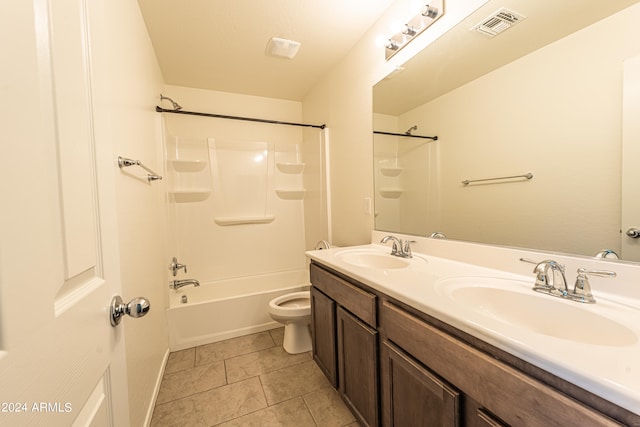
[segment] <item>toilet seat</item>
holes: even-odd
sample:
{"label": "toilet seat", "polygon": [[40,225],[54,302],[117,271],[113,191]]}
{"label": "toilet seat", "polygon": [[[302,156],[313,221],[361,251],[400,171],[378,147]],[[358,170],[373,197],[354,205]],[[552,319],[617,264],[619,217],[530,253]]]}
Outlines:
{"label": "toilet seat", "polygon": [[270,312],[277,316],[288,317],[300,317],[310,315],[310,291],[301,291],[280,296],[270,301],[269,308]]}

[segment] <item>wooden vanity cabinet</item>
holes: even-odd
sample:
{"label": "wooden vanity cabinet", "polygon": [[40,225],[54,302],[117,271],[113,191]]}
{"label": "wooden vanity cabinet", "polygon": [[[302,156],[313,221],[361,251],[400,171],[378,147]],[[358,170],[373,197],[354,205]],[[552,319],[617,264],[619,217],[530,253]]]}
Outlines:
{"label": "wooden vanity cabinet", "polygon": [[[489,355],[463,342],[388,301],[383,301],[381,312],[381,326],[386,339],[394,343],[404,353],[406,358],[438,378],[460,393],[461,399],[473,401],[476,405],[467,405],[466,411],[458,412],[463,425],[478,425],[491,426],[507,424],[517,426],[560,426],[564,427],[603,426],[615,426],[620,424],[558,391]],[[388,396],[393,396],[396,380],[383,368],[383,406],[385,425],[400,425],[386,422],[390,413],[397,411],[396,402]],[[469,406],[477,406],[475,411],[469,410]]]}
{"label": "wooden vanity cabinet", "polygon": [[378,332],[347,311],[340,305],[337,310],[337,344],[339,384],[338,390],[343,399],[359,419],[362,424],[370,426],[378,426],[378,360],[377,356],[378,344]]}
{"label": "wooden vanity cabinet", "polygon": [[498,349],[346,276],[312,262],[310,268],[312,317],[313,357],[362,425],[398,427],[429,426],[500,427],[509,426],[560,426],[564,427],[640,425],[640,417]]}
{"label": "wooden vanity cabinet", "polygon": [[382,399],[383,425],[396,427],[415,426],[429,426],[456,427],[461,425],[462,411],[461,393],[434,375],[395,345],[385,340],[381,347],[381,377],[383,397]]}
{"label": "wooden vanity cabinet", "polygon": [[379,426],[379,416],[378,361],[377,298],[375,294],[368,292],[352,283],[311,263],[310,270],[312,287],[311,298],[313,357],[329,380],[337,389],[342,398],[363,426]]}
{"label": "wooden vanity cabinet", "polygon": [[338,387],[336,342],[336,303],[334,301],[314,287],[311,287],[310,293],[311,305],[311,323],[310,321],[312,339],[313,357],[316,363],[335,389]]}

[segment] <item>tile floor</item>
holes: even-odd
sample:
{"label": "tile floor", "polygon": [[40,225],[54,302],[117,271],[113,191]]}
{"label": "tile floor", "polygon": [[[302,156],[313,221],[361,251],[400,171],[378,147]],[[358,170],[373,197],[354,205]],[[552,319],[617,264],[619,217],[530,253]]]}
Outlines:
{"label": "tile floor", "polygon": [[171,353],[169,357],[150,426],[192,427],[201,426],[296,426],[342,426],[357,427],[358,423],[313,361],[310,352],[292,356],[282,349],[283,327],[269,331],[231,339]]}

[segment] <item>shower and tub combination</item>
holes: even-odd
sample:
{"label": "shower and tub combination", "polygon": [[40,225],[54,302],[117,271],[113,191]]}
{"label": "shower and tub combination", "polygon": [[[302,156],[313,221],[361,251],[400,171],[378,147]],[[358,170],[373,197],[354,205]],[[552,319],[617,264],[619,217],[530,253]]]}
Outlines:
{"label": "shower and tub combination", "polygon": [[[210,283],[197,287],[186,287],[171,292],[167,317],[171,350],[174,351],[271,329],[282,326],[270,317],[268,310],[269,303],[275,298],[287,294],[308,290],[308,275],[306,270],[295,271],[236,278]],[[183,303],[183,297],[189,302]]]}
{"label": "shower and tub combination", "polygon": [[[326,227],[326,207],[319,209],[327,201],[325,175],[321,170],[325,165],[326,130],[257,123],[163,114],[170,236],[174,270],[168,274],[169,281],[167,317],[169,332],[170,349],[174,351],[275,328],[291,323],[276,315],[270,314],[270,307],[282,305],[283,296],[309,291],[309,280],[305,250],[314,248],[305,239],[326,239],[327,234],[309,236],[324,222]],[[289,352],[308,351],[305,346],[285,345]],[[296,327],[285,326],[285,341],[290,342],[295,334],[286,332]],[[295,300],[292,305],[305,305],[304,299],[284,297],[286,301]]]}

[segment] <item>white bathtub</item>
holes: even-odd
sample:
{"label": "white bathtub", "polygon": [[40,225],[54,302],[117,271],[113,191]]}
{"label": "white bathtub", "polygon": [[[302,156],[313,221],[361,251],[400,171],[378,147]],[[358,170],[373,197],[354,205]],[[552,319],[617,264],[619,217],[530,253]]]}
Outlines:
{"label": "white bathtub", "polygon": [[[237,278],[221,281],[202,283],[200,287],[187,286],[175,291],[170,289],[170,298],[167,316],[170,350],[175,351],[274,328],[282,326],[270,318],[268,311],[268,304],[271,299],[284,294],[309,289],[308,270],[295,270],[285,272]],[[188,302],[181,303],[182,296],[186,296]]]}

